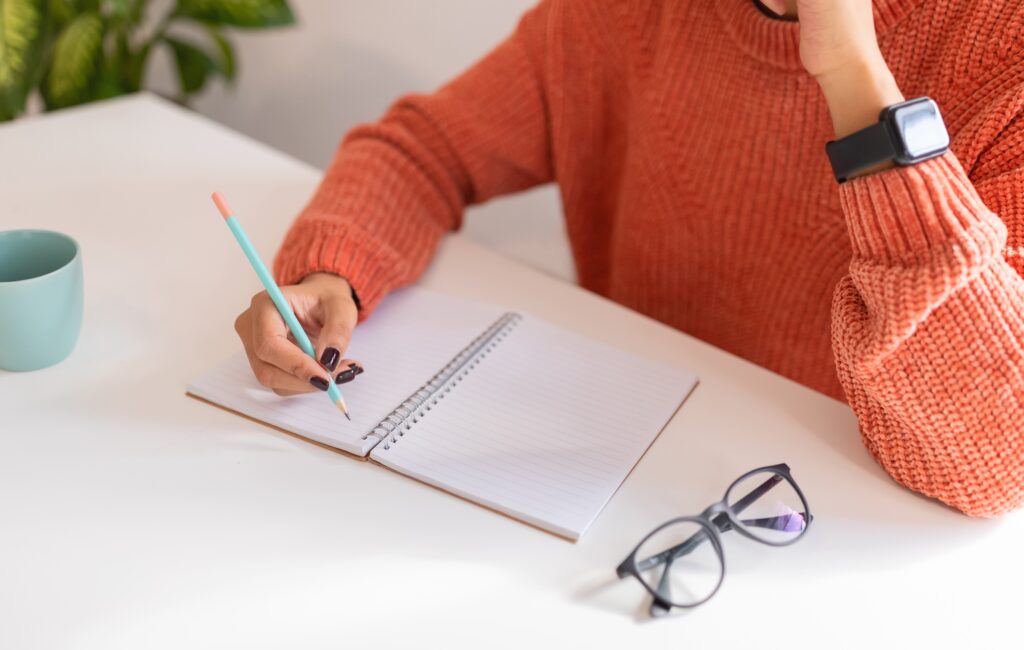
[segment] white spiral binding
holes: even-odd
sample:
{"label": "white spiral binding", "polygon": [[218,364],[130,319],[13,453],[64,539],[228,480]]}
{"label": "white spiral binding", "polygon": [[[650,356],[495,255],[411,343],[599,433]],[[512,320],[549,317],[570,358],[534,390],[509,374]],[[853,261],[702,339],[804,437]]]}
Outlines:
{"label": "white spiral binding", "polygon": [[518,313],[506,313],[461,351],[440,371],[396,408],[368,433],[362,437],[363,441],[373,436],[383,443],[382,448],[387,450],[409,431],[435,405],[442,399],[484,358],[516,327],[522,317]]}

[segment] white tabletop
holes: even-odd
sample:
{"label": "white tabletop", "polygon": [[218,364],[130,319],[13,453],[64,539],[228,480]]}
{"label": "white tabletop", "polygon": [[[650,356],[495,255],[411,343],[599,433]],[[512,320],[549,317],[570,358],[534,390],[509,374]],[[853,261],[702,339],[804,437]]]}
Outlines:
{"label": "white tabletop", "polygon": [[[439,291],[506,304],[634,352],[693,369],[702,383],[648,452],[586,536],[575,545],[375,466],[343,456],[185,397],[187,380],[238,347],[231,322],[258,287],[207,197],[214,188],[225,193],[267,259],[318,181],[319,171],[154,97],[137,96],[0,126],[0,228],[43,227],[69,232],[84,248],[86,309],[82,336],[72,357],[50,369],[24,374],[0,373],[0,649],[503,647],[645,648],[748,647],[756,648],[975,647],[1019,638],[1020,590],[1024,584],[1024,517],[974,521],[897,486],[874,462],[861,444],[848,407],[582,290],[509,261],[457,236],[449,238],[422,283]],[[646,620],[647,599],[637,583],[615,580],[613,569],[648,529],[673,516],[698,513],[747,468],[788,461],[816,516],[806,538],[790,548],[769,548],[731,534],[724,539],[728,570],[721,592],[705,606],[666,619]]]}

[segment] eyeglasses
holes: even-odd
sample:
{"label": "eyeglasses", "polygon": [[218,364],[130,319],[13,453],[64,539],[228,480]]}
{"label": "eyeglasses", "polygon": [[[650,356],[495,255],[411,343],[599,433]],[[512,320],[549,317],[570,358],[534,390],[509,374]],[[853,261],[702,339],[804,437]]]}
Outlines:
{"label": "eyeglasses", "polygon": [[665,615],[672,607],[689,608],[704,603],[718,591],[724,577],[725,565],[720,534],[733,529],[752,540],[773,546],[787,546],[802,538],[813,518],[803,494],[792,477],[788,464],[779,464],[755,469],[742,475],[729,486],[723,499],[705,509],[700,515],[673,519],[652,530],[617,568],[618,578],[635,577],[653,597],[650,612],[652,616]]}

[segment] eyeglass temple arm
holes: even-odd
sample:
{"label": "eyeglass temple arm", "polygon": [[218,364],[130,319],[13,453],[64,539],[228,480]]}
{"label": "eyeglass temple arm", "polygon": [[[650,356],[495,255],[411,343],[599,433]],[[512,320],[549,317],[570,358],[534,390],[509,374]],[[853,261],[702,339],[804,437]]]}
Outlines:
{"label": "eyeglass temple arm", "polygon": [[672,608],[671,601],[671,587],[669,579],[672,563],[675,558],[670,558],[665,561],[665,565],[659,582],[658,591],[658,595],[653,598],[650,605],[649,612],[652,617],[660,617],[668,614]]}
{"label": "eyeglass temple arm", "polygon": [[[747,526],[777,530],[789,530],[784,526],[796,515],[805,518],[808,524],[813,520],[813,515],[802,512],[793,512],[785,514],[757,519],[744,519],[740,521]],[[784,525],[780,528],[780,524]]]}
{"label": "eyeglass temple arm", "polygon": [[[776,474],[765,481],[759,486],[755,488],[749,493],[735,502],[732,506],[732,510],[737,514],[741,512],[780,482],[784,480],[782,477]],[[720,531],[723,528],[719,527]]]}

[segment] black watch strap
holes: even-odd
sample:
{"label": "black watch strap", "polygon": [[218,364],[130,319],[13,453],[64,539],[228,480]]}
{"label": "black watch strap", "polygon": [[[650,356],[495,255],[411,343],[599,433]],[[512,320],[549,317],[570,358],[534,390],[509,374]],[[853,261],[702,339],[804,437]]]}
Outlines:
{"label": "black watch strap", "polygon": [[838,182],[843,183],[851,176],[882,161],[894,159],[898,153],[893,145],[894,140],[886,120],[836,141],[831,141],[826,144],[826,150]]}

